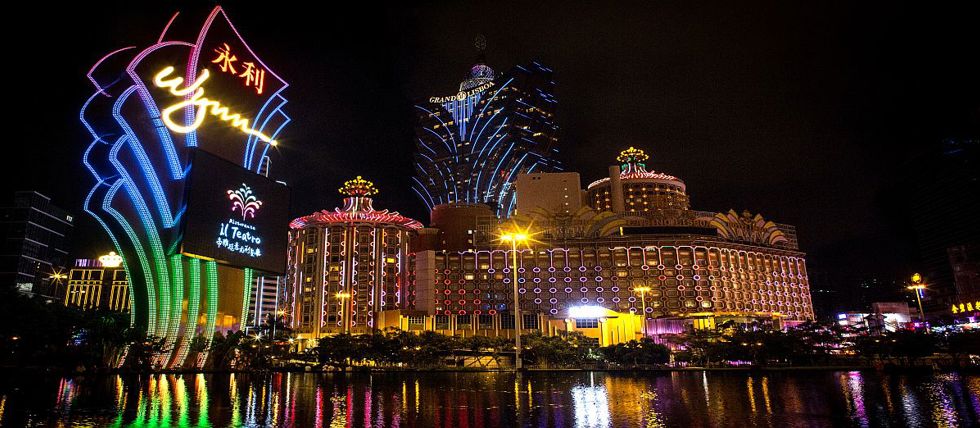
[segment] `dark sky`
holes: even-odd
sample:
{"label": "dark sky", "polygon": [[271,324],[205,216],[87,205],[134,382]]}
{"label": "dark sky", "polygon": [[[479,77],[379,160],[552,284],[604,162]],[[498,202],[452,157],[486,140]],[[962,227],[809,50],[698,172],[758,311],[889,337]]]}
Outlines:
{"label": "dark sky", "polygon": [[[915,263],[914,237],[899,214],[901,193],[887,187],[909,171],[909,161],[934,149],[943,139],[980,136],[980,34],[977,11],[940,3],[771,1],[696,5],[689,1],[623,3],[589,2],[431,2],[417,8],[358,1],[354,9],[310,10],[301,2],[223,2],[227,12],[260,57],[289,82],[287,111],[294,118],[281,139],[297,215],[338,205],[338,185],[357,174],[373,179],[381,190],[375,205],[428,221],[424,206],[409,188],[413,142],[413,99],[454,93],[475,57],[474,35],[486,34],[488,64],[500,71],[535,58],[556,70],[561,159],[587,183],[602,176],[618,151],[632,144],[652,154],[652,168],[684,178],[695,209],[707,210],[749,209],[775,221],[797,225],[802,249],[810,254],[811,267],[890,275]],[[15,93],[8,98],[10,138],[3,181],[10,189],[37,189],[52,196],[56,203],[79,214],[75,251],[85,257],[109,249],[94,221],[81,214],[81,199],[92,182],[79,163],[88,139],[78,120],[78,109],[92,90],[83,74],[110,49],[152,42],[175,10],[184,10],[183,19],[203,20],[208,2],[189,7],[163,1],[142,7],[135,2],[64,6],[54,15],[45,2],[33,2],[22,15],[32,28],[7,27],[6,87]]]}

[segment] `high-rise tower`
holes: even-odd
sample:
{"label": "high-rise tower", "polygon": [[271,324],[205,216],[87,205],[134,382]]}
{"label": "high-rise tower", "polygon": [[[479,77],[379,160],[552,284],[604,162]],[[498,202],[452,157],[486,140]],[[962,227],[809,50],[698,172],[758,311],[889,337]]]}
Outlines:
{"label": "high-rise tower", "polygon": [[555,119],[556,100],[553,94],[555,85],[552,70],[536,62],[516,66],[504,73],[497,73],[483,61],[482,44],[478,38],[477,44],[480,54],[468,77],[460,83],[458,93],[445,96],[432,96],[415,105],[418,116],[416,166],[413,188],[429,209],[441,204],[485,204],[491,206],[499,216],[507,216],[515,208],[513,185],[519,174],[533,172],[554,172],[562,169],[553,157],[557,151],[557,125]]}

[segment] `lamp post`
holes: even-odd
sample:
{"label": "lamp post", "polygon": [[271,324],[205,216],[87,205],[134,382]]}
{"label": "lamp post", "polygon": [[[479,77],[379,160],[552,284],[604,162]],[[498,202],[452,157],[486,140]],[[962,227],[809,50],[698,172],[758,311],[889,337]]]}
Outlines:
{"label": "lamp post", "polygon": [[912,285],[907,286],[906,288],[914,291],[917,301],[919,310],[920,320],[925,323],[925,316],[921,300],[921,292],[927,287],[922,282],[922,276],[918,273],[914,273],[911,277],[911,281]]}
{"label": "lamp post", "polygon": [[[53,298],[58,298],[60,294],[58,291],[58,287],[62,282],[63,280],[67,279],[67,275],[59,272],[51,274],[49,278],[52,286],[52,289],[51,293]],[[66,306],[67,304],[67,297],[66,299]]]}
{"label": "lamp post", "polygon": [[344,334],[349,333],[349,327],[350,323],[348,317],[348,310],[346,301],[352,296],[349,292],[339,292],[334,296],[341,300],[342,312],[342,321],[344,325]]}
{"label": "lamp post", "polygon": [[530,240],[529,235],[525,232],[514,232],[510,233],[504,233],[500,235],[500,241],[511,243],[512,255],[513,287],[513,305],[516,353],[515,354],[515,366],[516,370],[522,370],[521,349],[521,339],[522,321],[520,307],[518,285],[517,250],[518,243],[525,244]]}
{"label": "lamp post", "polygon": [[634,290],[640,293],[641,297],[642,309],[642,329],[643,337],[647,336],[646,306],[645,303],[645,292],[650,291],[650,287],[646,286],[641,286],[639,287],[635,287]]}

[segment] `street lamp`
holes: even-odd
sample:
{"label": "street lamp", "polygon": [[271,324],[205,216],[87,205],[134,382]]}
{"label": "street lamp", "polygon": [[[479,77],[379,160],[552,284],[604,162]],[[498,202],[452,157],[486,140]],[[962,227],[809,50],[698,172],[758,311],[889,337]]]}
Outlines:
{"label": "street lamp", "polygon": [[635,287],[634,290],[640,293],[641,297],[642,307],[642,329],[643,337],[647,337],[647,324],[646,313],[645,296],[645,292],[652,290],[647,286],[642,286],[638,287]]}
{"label": "street lamp", "polygon": [[[58,286],[63,283],[61,282],[69,277],[61,272],[54,272],[49,277],[50,283],[52,287],[51,293],[52,297],[59,298],[60,294],[58,290]],[[67,298],[65,303],[67,306]]]}
{"label": "street lamp", "polygon": [[521,349],[521,339],[522,321],[520,309],[519,294],[518,287],[517,248],[518,244],[525,245],[532,239],[529,233],[526,231],[503,232],[499,237],[500,242],[508,242],[511,244],[512,256],[511,268],[513,272],[513,300],[516,354],[515,352],[515,366],[516,370],[522,370]]}
{"label": "street lamp", "polygon": [[350,298],[351,294],[347,292],[339,292],[334,296],[341,300],[342,312],[342,321],[344,324],[344,333],[349,333],[349,323],[347,307],[346,300]]}
{"label": "street lamp", "polygon": [[921,296],[922,290],[926,289],[926,285],[922,283],[922,276],[918,273],[914,273],[911,277],[912,285],[905,287],[910,290],[913,290],[916,296],[920,315],[920,320],[924,322],[925,320],[925,316],[921,300]]}

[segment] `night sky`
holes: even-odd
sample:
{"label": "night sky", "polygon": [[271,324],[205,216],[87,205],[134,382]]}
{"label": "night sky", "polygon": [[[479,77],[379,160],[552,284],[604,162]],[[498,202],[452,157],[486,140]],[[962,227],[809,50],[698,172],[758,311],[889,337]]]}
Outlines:
{"label": "night sky", "polygon": [[[475,59],[474,36],[487,36],[486,62],[498,71],[535,59],[556,70],[561,160],[587,183],[602,176],[620,149],[633,145],[653,155],[649,166],[684,179],[695,210],[749,210],[774,221],[796,225],[811,269],[891,277],[906,272],[918,257],[898,182],[915,171],[915,158],[935,151],[944,139],[980,137],[980,34],[977,11],[950,5],[922,4],[926,9],[890,2],[726,2],[697,6],[688,1],[623,4],[536,1],[518,5],[501,2],[441,2],[412,7],[357,2],[354,8],[312,11],[299,2],[223,2],[228,14],[258,55],[288,82],[286,112],[294,118],[279,141],[288,166],[285,178],[293,188],[293,213],[299,215],[339,205],[338,186],[356,174],[373,180],[381,190],[375,207],[397,210],[427,223],[428,212],[410,189],[414,132],[412,100],[454,93]],[[93,182],[79,162],[89,139],[78,120],[78,109],[92,90],[84,72],[110,49],[153,42],[174,11],[183,10],[183,19],[202,20],[213,3],[197,2],[192,8],[169,2],[72,5],[53,14],[51,5],[35,1],[22,16],[34,24],[26,33],[6,26],[9,123],[3,196],[19,189],[37,189],[77,216],[75,256],[88,257],[110,249],[96,223],[81,212],[82,197]]]}

